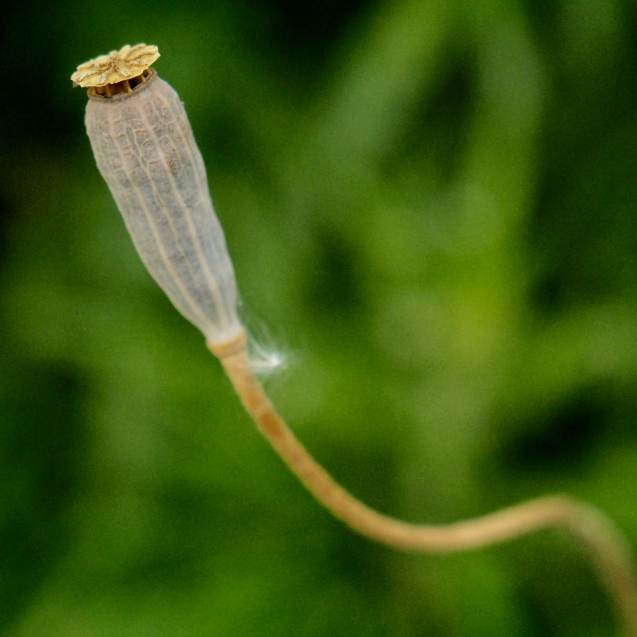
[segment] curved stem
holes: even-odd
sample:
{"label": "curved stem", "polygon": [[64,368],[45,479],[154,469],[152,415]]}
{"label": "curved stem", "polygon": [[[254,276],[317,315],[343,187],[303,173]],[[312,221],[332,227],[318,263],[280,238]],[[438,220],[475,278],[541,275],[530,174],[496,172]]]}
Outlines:
{"label": "curved stem", "polygon": [[377,512],[358,500],[336,482],[312,457],[289,429],[274,408],[251,370],[246,345],[245,333],[223,344],[208,343],[209,349],[218,357],[247,411],[252,417],[260,430],[291,470],[322,505],[356,532],[376,541],[399,549],[433,553],[453,552],[474,549],[509,540],[549,526],[566,529],[583,541],[590,552],[602,580],[614,605],[618,620],[626,637],[637,637],[637,584],[633,573],[628,545],[610,520],[594,507],[562,495],[547,496],[527,501],[484,516],[445,525],[429,525],[408,523]]}

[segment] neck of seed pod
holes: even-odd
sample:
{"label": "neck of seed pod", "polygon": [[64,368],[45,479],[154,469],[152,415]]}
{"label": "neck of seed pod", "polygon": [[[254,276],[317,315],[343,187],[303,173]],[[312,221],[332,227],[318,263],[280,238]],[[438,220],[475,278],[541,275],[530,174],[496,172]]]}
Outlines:
{"label": "neck of seed pod", "polygon": [[141,75],[121,81],[119,82],[98,87],[91,87],[88,92],[89,96],[95,96],[112,97],[115,95],[132,92],[135,87],[146,82],[147,80],[154,71],[150,69],[145,69]]}

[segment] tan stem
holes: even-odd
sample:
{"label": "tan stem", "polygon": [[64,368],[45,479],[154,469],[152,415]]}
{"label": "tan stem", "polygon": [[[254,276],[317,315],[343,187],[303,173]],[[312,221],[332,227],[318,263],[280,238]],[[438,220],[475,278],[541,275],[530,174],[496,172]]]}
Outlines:
{"label": "tan stem", "polygon": [[356,532],[384,544],[401,549],[433,553],[453,552],[478,548],[505,541],[549,526],[566,529],[584,541],[612,600],[623,632],[628,637],[637,637],[637,586],[631,563],[629,547],[611,521],[596,508],[562,495],[553,495],[527,501],[484,516],[445,525],[428,525],[407,523],[380,513],[365,505],[340,486],[312,457],[289,429],[274,408],[250,368],[245,333],[223,344],[208,344],[209,349],[219,358],[245,407],[261,431],[284,461],[320,503]]}

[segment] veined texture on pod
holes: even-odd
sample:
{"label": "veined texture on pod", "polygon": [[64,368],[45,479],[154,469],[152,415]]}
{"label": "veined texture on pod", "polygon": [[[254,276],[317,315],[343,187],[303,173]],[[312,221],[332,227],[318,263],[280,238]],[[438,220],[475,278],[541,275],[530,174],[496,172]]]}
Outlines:
{"label": "veined texture on pod", "polygon": [[209,192],[205,168],[183,105],[173,88],[152,71],[147,79],[128,92],[107,96],[92,94],[87,105],[85,122],[98,168],[108,185],[140,255],[147,268],[180,312],[203,332],[208,341],[217,344],[231,339],[242,330],[237,314],[237,291],[233,267],[228,253],[222,228],[215,214]]}

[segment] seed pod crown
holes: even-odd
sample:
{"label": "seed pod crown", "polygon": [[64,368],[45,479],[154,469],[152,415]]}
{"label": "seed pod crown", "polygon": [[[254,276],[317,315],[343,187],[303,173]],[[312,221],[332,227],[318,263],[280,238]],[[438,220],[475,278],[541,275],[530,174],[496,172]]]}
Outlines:
{"label": "seed pod crown", "polygon": [[157,46],[141,43],[134,46],[126,45],[118,51],[114,50],[109,53],[90,60],[78,66],[77,70],[71,77],[74,85],[87,88],[96,87],[102,87],[133,79],[142,75],[160,56]]}

